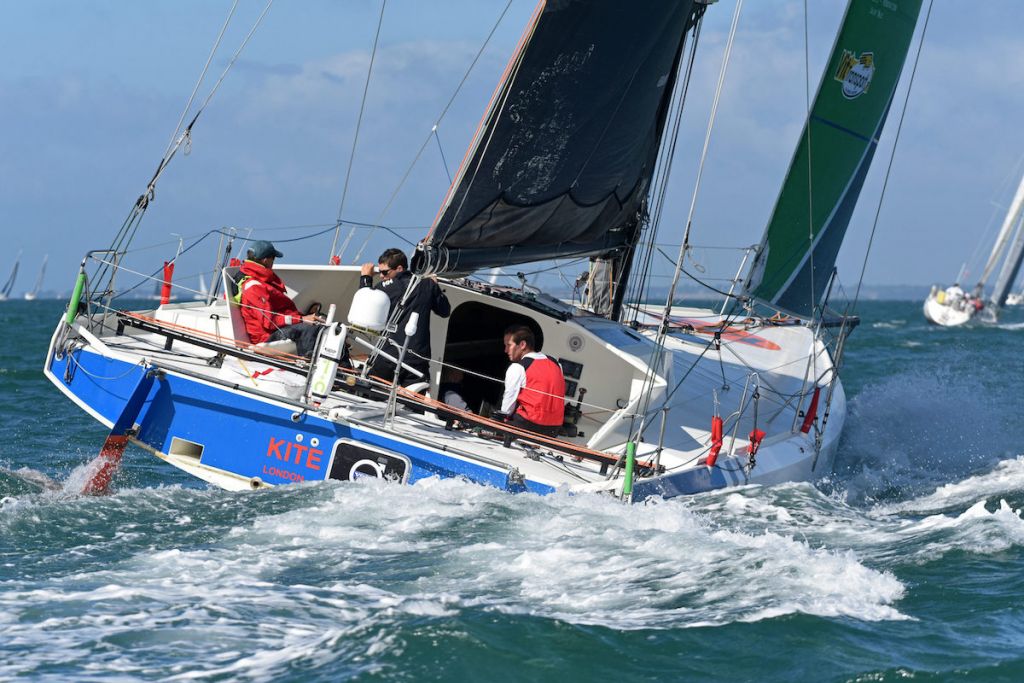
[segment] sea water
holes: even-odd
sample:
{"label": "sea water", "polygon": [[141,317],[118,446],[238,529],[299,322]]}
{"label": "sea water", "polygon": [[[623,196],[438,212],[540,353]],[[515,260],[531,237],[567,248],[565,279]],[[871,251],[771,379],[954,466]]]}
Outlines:
{"label": "sea water", "polygon": [[209,681],[468,680],[781,681],[1024,680],[1024,436],[1024,313],[1010,310],[1003,325],[949,330],[926,325],[917,302],[867,302],[847,350],[843,377],[850,400],[847,426],[833,472],[816,482],[741,489],[627,506],[605,496],[513,495],[459,481],[429,480],[407,487],[369,482],[294,485],[237,494],[211,489],[138,449],[129,448],[112,496],[73,496],[83,466],[96,455],[105,431],[45,380],[41,371],[46,345],[62,307],[58,301],[0,303],[0,549],[0,680],[200,680]]}

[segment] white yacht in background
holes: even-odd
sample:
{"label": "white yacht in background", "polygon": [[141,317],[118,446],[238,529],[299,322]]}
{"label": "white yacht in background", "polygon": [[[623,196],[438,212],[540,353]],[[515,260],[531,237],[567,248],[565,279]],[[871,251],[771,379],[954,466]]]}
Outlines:
{"label": "white yacht in background", "polygon": [[[998,322],[999,310],[1008,303],[1010,290],[1018,275],[1024,255],[1024,177],[1022,177],[979,280],[970,293],[960,287],[960,280],[948,288],[933,287],[923,306],[924,315],[929,322],[948,327],[964,325],[974,319],[990,324]],[[984,291],[990,277],[1001,262],[1002,266],[987,300]]]}

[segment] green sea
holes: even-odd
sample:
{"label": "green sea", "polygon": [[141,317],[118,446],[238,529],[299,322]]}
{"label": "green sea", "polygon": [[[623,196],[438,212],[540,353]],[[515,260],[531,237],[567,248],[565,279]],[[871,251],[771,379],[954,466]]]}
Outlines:
{"label": "green sea", "polygon": [[850,339],[843,374],[850,402],[847,426],[834,470],[818,482],[747,488],[627,506],[605,497],[512,495],[459,481],[428,480],[406,487],[372,482],[304,484],[236,494],[208,488],[140,450],[129,449],[110,497],[79,497],[68,492],[105,437],[103,428],[51,385],[41,373],[45,350],[64,303],[11,301],[0,304],[0,532],[0,680],[405,681],[1024,681],[1024,495],[1024,311],[1010,311],[1000,326],[945,330],[926,325],[917,302],[866,302],[859,307],[863,322]]}

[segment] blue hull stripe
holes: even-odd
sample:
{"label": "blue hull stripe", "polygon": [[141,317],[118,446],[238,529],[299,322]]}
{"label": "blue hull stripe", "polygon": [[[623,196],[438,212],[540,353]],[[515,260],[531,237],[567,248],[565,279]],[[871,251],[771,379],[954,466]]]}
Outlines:
{"label": "blue hull stripe", "polygon": [[[530,481],[520,484],[509,483],[507,473],[445,453],[405,442],[364,428],[343,426],[307,413],[296,422],[291,419],[295,409],[173,374],[166,374],[153,383],[135,420],[140,428],[136,438],[160,453],[170,453],[174,437],[202,446],[201,464],[247,478],[257,477],[270,484],[327,479],[333,447],[337,439],[350,439],[403,455],[411,461],[410,483],[429,476],[458,477],[507,490],[546,494],[556,490],[551,485]],[[76,398],[110,422],[115,422],[121,414],[145,370],[139,366],[84,350],[75,350],[72,358],[53,359],[49,370]]]}

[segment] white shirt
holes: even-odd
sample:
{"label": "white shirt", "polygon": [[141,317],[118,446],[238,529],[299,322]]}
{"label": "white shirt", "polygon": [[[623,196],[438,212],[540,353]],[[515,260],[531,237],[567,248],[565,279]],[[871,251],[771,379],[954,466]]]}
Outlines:
{"label": "white shirt", "polygon": [[[504,383],[504,391],[501,408],[501,412],[507,415],[511,415],[515,408],[519,392],[526,384],[526,370],[520,362],[514,362],[507,368]],[[545,354],[537,352],[529,352],[523,356],[523,358],[542,359],[546,358]]]}

